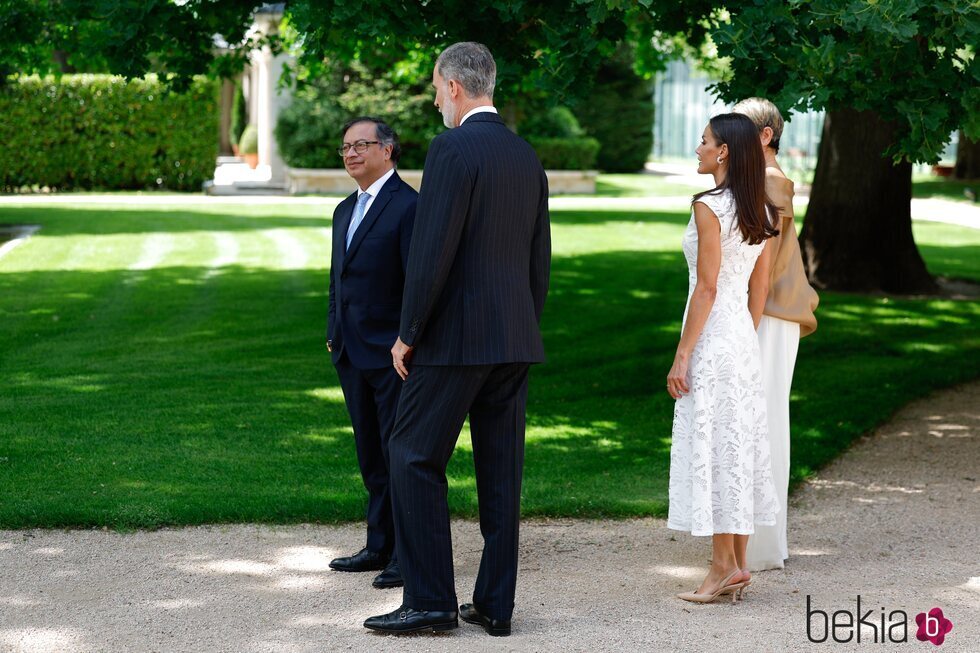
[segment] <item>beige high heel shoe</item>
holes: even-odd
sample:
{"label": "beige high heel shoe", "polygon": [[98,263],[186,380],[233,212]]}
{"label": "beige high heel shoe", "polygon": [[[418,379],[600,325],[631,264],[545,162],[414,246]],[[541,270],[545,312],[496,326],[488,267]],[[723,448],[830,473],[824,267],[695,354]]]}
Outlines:
{"label": "beige high heel shoe", "polygon": [[740,581],[741,586],[734,590],[735,598],[737,600],[742,600],[742,596],[746,588],[751,585],[751,576],[750,572],[746,569],[742,569],[741,572],[743,575],[747,575],[749,576],[748,580]]}
{"label": "beige high heel shoe", "polygon": [[748,582],[743,582],[731,583],[733,578],[741,573],[741,569],[736,569],[723,580],[717,590],[713,593],[708,593],[700,594],[696,592],[687,592],[676,594],[677,598],[690,602],[703,603],[709,603],[714,601],[721,596],[731,594],[732,598],[732,603],[736,603],[737,598]]}
{"label": "beige high heel shoe", "polygon": [[751,581],[744,581],[737,584],[734,590],[733,589],[734,600],[741,600],[746,588],[751,585]]}

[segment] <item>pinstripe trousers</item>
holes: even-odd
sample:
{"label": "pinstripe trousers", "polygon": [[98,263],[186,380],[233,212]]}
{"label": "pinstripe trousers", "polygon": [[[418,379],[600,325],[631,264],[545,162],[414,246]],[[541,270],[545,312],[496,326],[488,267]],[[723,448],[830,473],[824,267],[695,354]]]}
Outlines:
{"label": "pinstripe trousers", "polygon": [[528,362],[490,365],[452,366],[412,366],[402,389],[396,423],[389,442],[391,498],[395,521],[397,553],[404,581],[403,605],[420,610],[457,610],[447,492],[446,469],[464,422],[469,414],[484,549],[472,601],[485,615],[495,619],[509,620],[513,611],[517,574],[521,484],[523,471]]}

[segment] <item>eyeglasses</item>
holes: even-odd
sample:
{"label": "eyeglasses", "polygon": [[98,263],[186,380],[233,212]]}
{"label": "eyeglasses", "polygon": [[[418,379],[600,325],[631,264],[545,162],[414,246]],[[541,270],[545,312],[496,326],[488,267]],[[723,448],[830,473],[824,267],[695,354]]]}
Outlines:
{"label": "eyeglasses", "polygon": [[367,151],[369,146],[375,144],[380,144],[380,141],[375,140],[373,141],[359,140],[352,144],[345,143],[336,150],[341,157],[346,157],[351,149],[358,154],[362,154]]}

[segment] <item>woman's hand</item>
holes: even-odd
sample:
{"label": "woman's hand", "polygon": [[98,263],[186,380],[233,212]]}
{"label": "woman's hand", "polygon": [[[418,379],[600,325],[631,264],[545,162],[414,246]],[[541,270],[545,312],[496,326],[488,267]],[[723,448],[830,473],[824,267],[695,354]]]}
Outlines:
{"label": "woman's hand", "polygon": [[679,352],[675,356],[673,364],[667,376],[667,391],[675,400],[688,393],[689,389],[687,380],[688,368],[688,356]]}

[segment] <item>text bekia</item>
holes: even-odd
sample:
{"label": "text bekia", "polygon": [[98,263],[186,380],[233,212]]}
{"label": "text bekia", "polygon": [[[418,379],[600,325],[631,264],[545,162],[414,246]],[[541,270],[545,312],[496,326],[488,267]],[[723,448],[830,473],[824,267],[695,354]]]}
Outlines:
{"label": "text bekia", "polygon": [[856,608],[854,612],[844,609],[829,613],[812,606],[811,595],[806,596],[806,630],[809,641],[815,643],[823,643],[831,639],[839,644],[855,641],[859,644],[863,641],[875,643],[894,642],[908,642],[908,614],[902,610],[893,610],[887,614],[883,606],[877,615],[873,608],[862,613],[862,596],[857,595]]}

